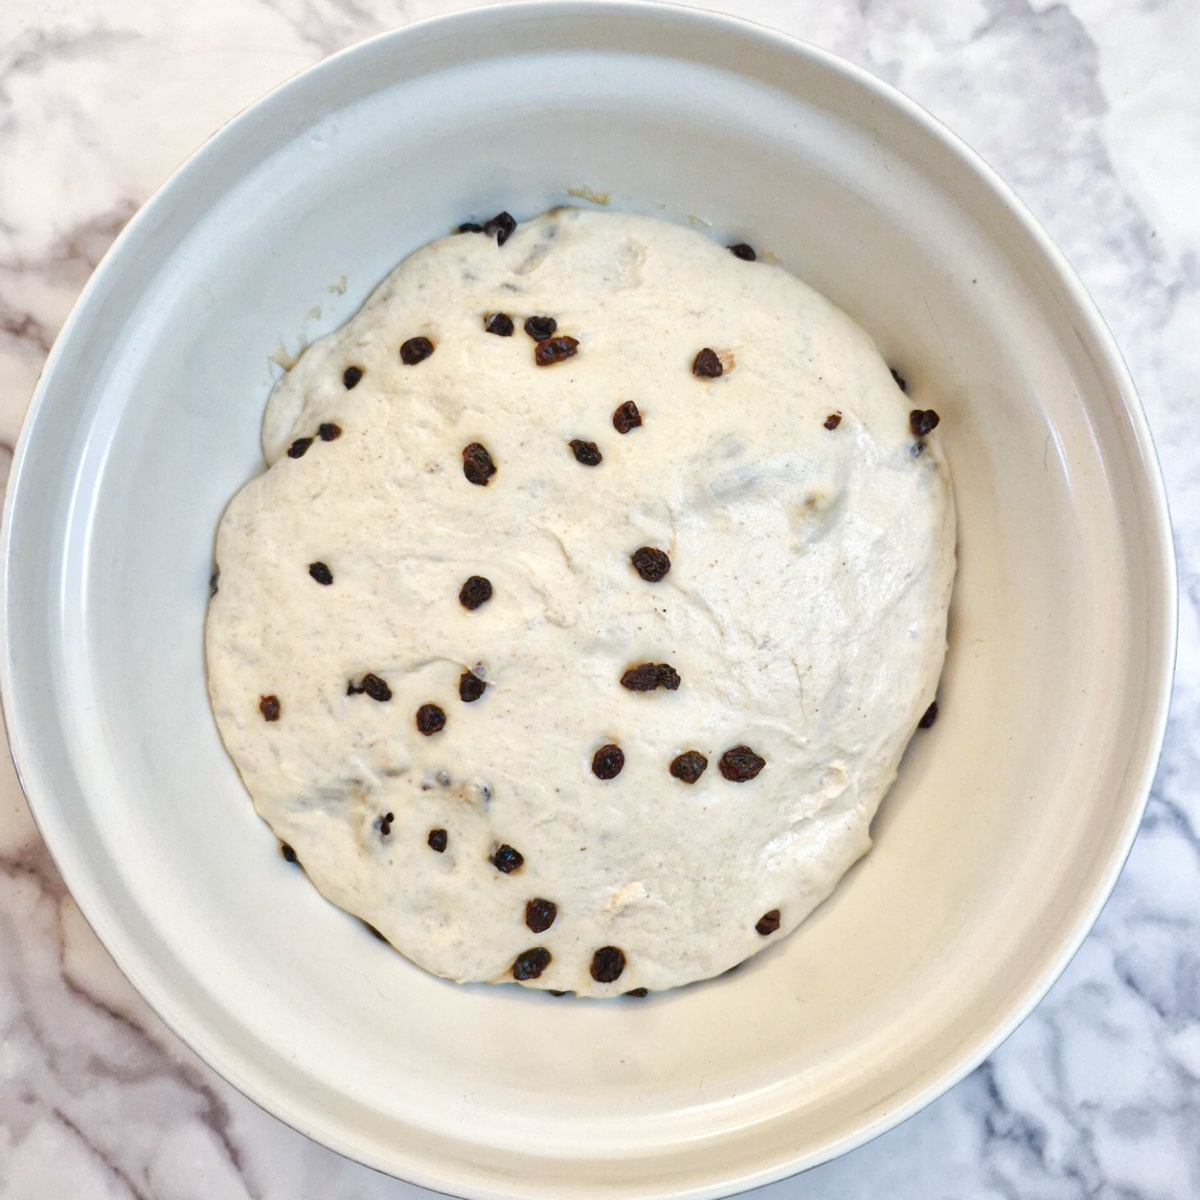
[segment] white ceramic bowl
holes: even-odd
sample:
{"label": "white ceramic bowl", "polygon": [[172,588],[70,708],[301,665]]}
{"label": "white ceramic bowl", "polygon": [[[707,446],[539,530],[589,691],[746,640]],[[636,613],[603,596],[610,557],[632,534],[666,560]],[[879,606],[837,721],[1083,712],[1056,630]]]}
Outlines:
{"label": "white ceramic bowl", "polygon": [[[40,827],[79,905],[126,973],[177,1032],[226,1077],[282,1119],[348,1155],[421,1184],[478,1197],[711,1197],[783,1176],[854,1146],[912,1113],[978,1063],[1030,1010],[1076,949],[1110,890],[1135,833],[1163,732],[1174,639],[1173,566],[1165,504],[1146,424],[1119,356],[1082,289],[1039,228],[981,162],[911,103],[847,64],[760,28],[687,10],[591,3],[490,9],[432,21],[378,38],[320,64],[249,110],[203,148],[138,215],[97,271],[54,350],[30,412],[10,487],[5,555],[4,699],[14,751]],[[214,529],[226,500],[261,466],[257,434],[277,345],[342,324],[395,262],[464,218],[544,210],[576,185],[607,191],[614,207],[711,222],[713,236],[766,248],[859,319],[910,380],[917,402],[939,409],[959,505],[960,565],[939,723],[913,746],[876,824],[877,846],[805,928],[729,977],[638,1003],[556,1000],[511,988],[456,987],[420,973],[318,897],[255,816],[219,741],[205,698],[201,634]]]}

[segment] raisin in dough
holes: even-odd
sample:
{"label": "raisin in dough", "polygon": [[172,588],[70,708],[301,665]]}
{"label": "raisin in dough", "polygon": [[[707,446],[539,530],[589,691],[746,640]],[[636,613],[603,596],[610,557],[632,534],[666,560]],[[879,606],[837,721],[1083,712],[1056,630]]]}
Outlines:
{"label": "raisin in dough", "polygon": [[[257,809],[328,899],[368,921],[418,966],[456,981],[511,981],[516,960],[543,967],[523,984],[600,996],[671,987],[719,974],[794,930],[870,845],[868,827],[941,674],[954,565],[955,513],[936,432],[921,450],[909,428],[908,403],[869,337],[844,314],[778,266],[743,261],[697,232],[645,217],[562,209],[525,224],[502,246],[482,233],[452,235],[411,255],[342,329],[311,346],[270,395],[262,436],[268,469],[232,499],[217,536],[220,583],[206,623],[210,694],[219,729]],[[540,368],[523,322],[547,314],[579,345],[574,357]],[[680,686],[634,693],[619,682],[638,663],[670,664]],[[724,751],[744,744],[766,761],[755,779],[731,783],[717,767]],[[462,450],[485,445],[497,470],[484,487],[464,477]],[[648,583],[630,562],[641,546],[666,551],[670,573]],[[625,955],[622,973],[607,983],[592,978],[595,951],[612,946]],[[693,784],[670,774],[673,758],[697,750],[709,765]],[[697,378],[691,367],[700,348],[714,348],[726,367],[720,378]],[[536,934],[524,922],[531,898],[556,905],[554,924]],[[597,778],[592,756],[611,743],[625,756],[619,775]],[[464,581],[478,574],[494,591],[475,611],[458,601]],[[415,715],[427,703],[445,710],[445,728],[423,736]],[[619,435],[612,412],[632,399],[644,424]],[[399,348],[412,337],[429,338],[434,353],[408,366]],[[481,699],[463,703],[458,682],[469,669],[488,684]],[[570,447],[574,439],[597,443],[603,461],[582,466]],[[387,682],[388,701],[355,690],[367,672]],[[485,332],[485,319],[500,311],[514,319],[511,337]],[[518,851],[521,865],[505,873],[493,863],[500,846]],[[334,581],[324,586],[308,574],[310,563],[326,563]],[[259,700],[277,695],[280,718],[265,722]],[[315,439],[299,458],[287,453],[298,438]],[[322,423],[341,427],[335,441],[317,436]],[[430,847],[430,831],[445,830],[444,851]],[[349,366],[363,371],[352,390],[343,381]]]}

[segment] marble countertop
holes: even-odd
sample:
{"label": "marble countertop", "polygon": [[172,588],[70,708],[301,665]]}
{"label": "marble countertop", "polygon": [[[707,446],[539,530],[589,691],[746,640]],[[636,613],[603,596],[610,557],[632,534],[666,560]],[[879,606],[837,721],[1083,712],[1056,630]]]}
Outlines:
{"label": "marble countertop", "polygon": [[[912,1120],[847,1157],[757,1193],[767,1200],[994,1198],[1196,1200],[1200,1195],[1200,421],[1200,73],[1200,22],[1191,0],[723,0],[714,6],[781,27],[859,63],[915,98],[973,145],[1011,182],[1073,262],[1123,346],[1155,431],[1173,509],[1182,589],[1179,667],[1166,747],[1140,836],[1114,895],[1078,956],[1033,1015],[987,1063]],[[0,7],[0,484],[38,371],[75,297],[120,227],[185,156],[233,114],[280,81],[333,51],[385,28],[466,4],[453,0],[214,0],[186,5],[160,0],[6,0]],[[126,983],[77,911],[37,834],[6,756],[0,766],[0,1194],[8,1200],[61,1197],[373,1200],[432,1195],[338,1158],[260,1111],[184,1049]]]}

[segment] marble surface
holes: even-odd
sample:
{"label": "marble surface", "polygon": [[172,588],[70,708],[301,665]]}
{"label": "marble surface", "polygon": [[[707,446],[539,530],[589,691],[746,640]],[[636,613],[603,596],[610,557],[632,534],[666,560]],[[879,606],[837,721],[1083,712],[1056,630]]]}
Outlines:
{"label": "marble surface", "polygon": [[[757,1193],[765,1200],[856,1200],[861,1197],[1194,1200],[1200,1196],[1200,606],[1200,248],[1200,20],[1193,0],[725,0],[717,6],[784,28],[856,61],[913,96],[975,146],[1016,188],[1074,263],[1122,344],[1151,417],[1173,506],[1182,590],[1179,669],[1166,748],[1139,839],[1113,897],[1080,953],[1040,1007],[988,1063],[908,1123],[843,1159]],[[160,0],[3,0],[0,24],[0,482],[41,363],[81,286],[121,226],[189,151],[268,88],[332,51],[390,26],[463,5],[454,0],[212,0],[187,6]],[[45,853],[6,758],[0,776],[0,1196],[13,1200],[50,1197],[411,1199],[429,1194],[336,1157],[264,1114],[208,1070],[169,1033],[122,978],[79,914]]]}

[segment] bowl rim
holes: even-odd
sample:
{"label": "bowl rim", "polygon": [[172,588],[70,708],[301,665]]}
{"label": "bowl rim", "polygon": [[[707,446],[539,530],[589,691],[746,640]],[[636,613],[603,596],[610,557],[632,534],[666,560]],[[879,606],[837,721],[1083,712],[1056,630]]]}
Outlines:
{"label": "bowl rim", "polygon": [[[0,702],[13,762],[35,823],[79,910],[128,980],[178,1038],[258,1107],[316,1142],[348,1158],[392,1174],[398,1165],[368,1152],[310,1104],[306,1109],[281,1105],[235,1054],[186,1022],[142,952],[115,927],[101,895],[74,891],[75,858],[41,816],[35,796],[52,790],[36,764],[37,725],[16,702],[17,641],[14,596],[13,526],[27,506],[29,448],[47,414],[47,393],[77,328],[127,251],[171,204],[180,180],[203,171],[232,133],[284,103],[290,92],[323,75],[341,70],[344,61],[384,43],[406,41],[413,31],[489,25],[538,16],[603,16],[607,20],[652,16],[759,42],[840,77],[882,104],[897,109],[976,177],[1015,219],[1072,307],[1078,336],[1122,403],[1140,459],[1147,515],[1164,574],[1151,583],[1150,601],[1160,604],[1163,638],[1147,647],[1146,679],[1157,680],[1153,711],[1143,717],[1147,751],[1126,790],[1132,801],[1103,870],[1096,873],[1089,900],[1071,933],[1003,1017],[978,1031],[956,1055],[956,1062],[922,1085],[909,1088],[897,1105],[816,1153],[771,1162],[731,1179],[657,1191],[649,1180],[644,1196],[715,1198],[766,1185],[851,1151],[899,1125],[953,1087],[994,1052],[1037,1006],[1073,959],[1106,904],[1132,848],[1147,803],[1166,732],[1178,640],[1178,577],[1166,489],[1150,428],[1132,378],[1112,334],[1082,282],[1038,220],[982,156],[914,100],[861,67],[797,37],[750,19],[665,0],[508,0],[504,3],[436,15],[377,33],[300,70],[239,111],[180,163],[131,218],[87,280],[47,356],[27,409],[14,452],[0,526]],[[458,1185],[446,1175],[432,1176],[416,1161],[404,1164],[404,1180],[435,1191]],[[504,1200],[526,1193],[511,1186],[470,1184],[469,1195]]]}

